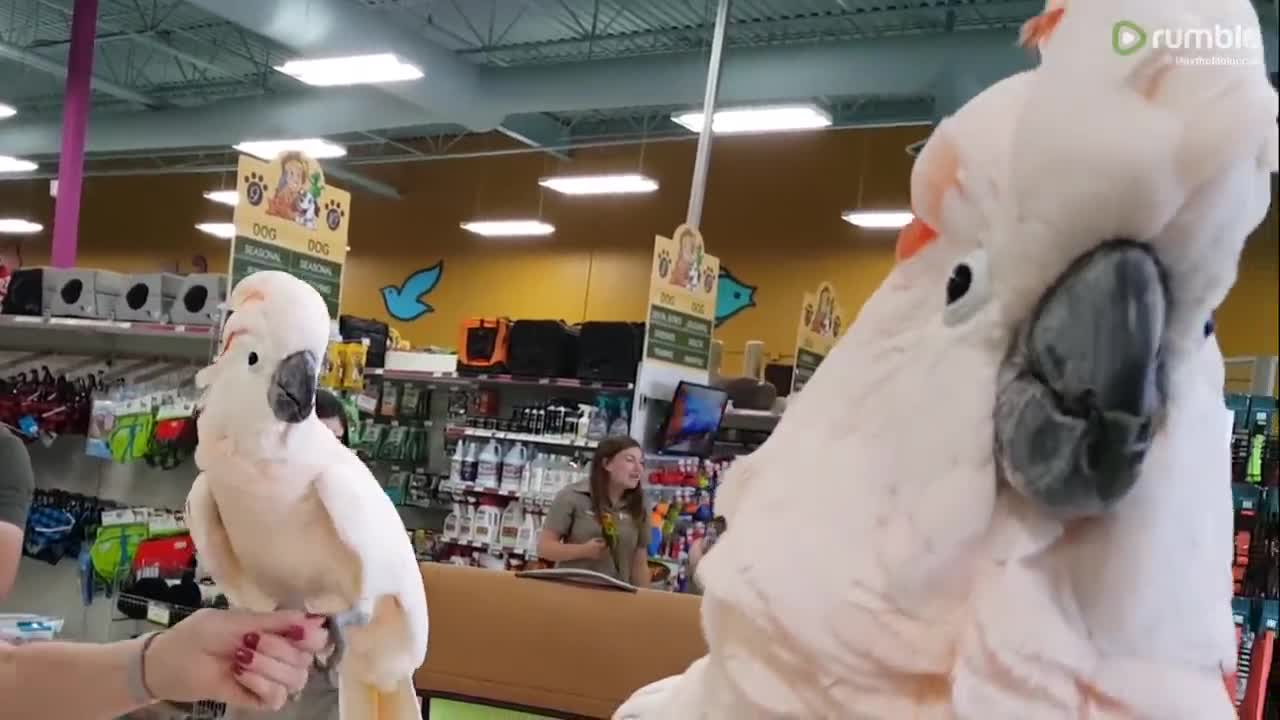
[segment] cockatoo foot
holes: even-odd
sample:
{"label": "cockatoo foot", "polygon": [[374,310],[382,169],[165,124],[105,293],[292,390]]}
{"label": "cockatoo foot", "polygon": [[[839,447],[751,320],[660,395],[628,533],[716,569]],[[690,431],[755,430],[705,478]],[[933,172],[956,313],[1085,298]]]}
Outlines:
{"label": "cockatoo foot", "polygon": [[328,673],[331,680],[336,684],[336,673],[344,655],[346,646],[345,633],[347,628],[354,626],[365,626],[371,622],[372,614],[361,608],[355,608],[347,611],[330,615],[325,622],[325,627],[330,632],[331,646],[326,658],[316,660],[317,668]]}

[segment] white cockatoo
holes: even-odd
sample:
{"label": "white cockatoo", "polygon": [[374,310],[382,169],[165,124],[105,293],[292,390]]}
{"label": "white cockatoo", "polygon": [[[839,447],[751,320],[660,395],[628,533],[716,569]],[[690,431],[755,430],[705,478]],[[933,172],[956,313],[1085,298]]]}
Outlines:
{"label": "white cockatoo", "polygon": [[234,606],[263,611],[287,607],[330,616],[336,646],[330,660],[336,670],[342,720],[408,720],[422,717],[411,677],[426,655],[428,624],[426,597],[416,557],[396,508],[365,466],[313,413],[318,377],[331,330],[325,302],[312,287],[286,273],[263,271],[243,279],[232,291],[219,354],[196,378],[204,393],[196,461],[200,471],[188,497],[186,518],[201,561]]}
{"label": "white cockatoo", "polygon": [[[899,237],[900,261],[761,449],[731,468],[718,500],[729,529],[698,566],[708,653],[684,674],[643,688],[617,711],[618,720],[722,718],[871,718],[1227,720],[1232,717],[1230,417],[1223,404],[1223,366],[1210,319],[1232,284],[1243,240],[1264,218],[1275,159],[1276,96],[1261,67],[1153,61],[1112,51],[1112,23],[1174,0],[1133,1],[1116,13],[1074,14],[1082,0],[1071,0],[1057,17],[1042,67],[980,95],[937,129],[913,169],[912,201],[920,223]],[[1195,84],[1218,104],[1199,108],[1164,95]],[[1089,54],[1131,58],[1128,74]]]}

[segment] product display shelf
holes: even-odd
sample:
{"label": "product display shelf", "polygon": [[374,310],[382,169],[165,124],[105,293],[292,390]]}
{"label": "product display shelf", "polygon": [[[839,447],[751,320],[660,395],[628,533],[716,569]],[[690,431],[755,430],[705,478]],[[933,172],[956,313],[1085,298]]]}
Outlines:
{"label": "product display shelf", "polygon": [[205,362],[212,356],[215,334],[212,327],[203,326],[157,324],[120,321],[9,315],[0,315],[0,349],[35,352],[136,357],[161,357]]}
{"label": "product display shelf", "polygon": [[565,389],[577,389],[619,392],[628,392],[634,389],[633,383],[615,383],[579,380],[572,378],[554,378],[517,376],[501,374],[486,374],[451,372],[388,370],[374,368],[365,370],[366,375],[380,376],[392,380],[415,382],[449,384],[512,386],[526,386]]}
{"label": "product display shelf", "polygon": [[529,433],[503,431],[463,426],[450,426],[447,431],[448,439],[455,440],[462,438],[491,439],[537,445],[582,449],[594,449],[599,445],[598,441],[586,439],[568,438],[560,436],[540,435]]}

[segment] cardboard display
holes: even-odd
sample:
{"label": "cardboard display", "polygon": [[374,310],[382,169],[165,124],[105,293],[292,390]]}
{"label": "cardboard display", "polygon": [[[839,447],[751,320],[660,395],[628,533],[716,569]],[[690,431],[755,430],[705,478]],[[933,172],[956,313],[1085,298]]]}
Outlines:
{"label": "cardboard display", "polygon": [[638,689],[654,681],[681,673],[707,651],[700,624],[700,597],[650,590],[631,592],[519,577],[513,573],[424,562],[421,566],[430,612],[430,637],[427,661],[414,677],[420,694],[466,699],[572,717],[607,718]]}
{"label": "cardboard display", "polygon": [[231,250],[230,275],[232,288],[247,275],[262,270],[277,270],[289,273],[313,286],[324,298],[332,318],[338,318],[343,268],[347,252],[351,199],[348,192],[326,184],[322,168],[318,162],[300,153],[288,152],[271,161],[241,155],[238,166],[237,187],[239,198],[234,215],[236,234]]}
{"label": "cardboard display", "polygon": [[674,238],[656,236],[651,275],[644,358],[646,362],[656,362],[704,372],[708,370],[715,316],[719,267],[719,259],[706,253],[702,237],[696,229],[681,225],[674,234]]}
{"label": "cardboard display", "polygon": [[816,292],[804,294],[797,332],[796,364],[793,372],[791,394],[799,393],[834,346],[844,329],[847,317],[838,302],[834,288],[830,282],[822,282]]}

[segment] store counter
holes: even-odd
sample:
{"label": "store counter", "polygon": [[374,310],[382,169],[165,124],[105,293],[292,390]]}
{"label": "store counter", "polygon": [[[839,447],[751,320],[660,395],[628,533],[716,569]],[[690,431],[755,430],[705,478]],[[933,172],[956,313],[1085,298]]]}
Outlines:
{"label": "store counter", "polygon": [[424,562],[421,567],[428,598],[430,631],[427,661],[415,676],[415,685],[423,696],[451,698],[577,717],[606,718],[637,689],[658,679],[680,673],[707,651],[700,628],[699,597],[643,589],[637,593],[517,577],[513,573]]}

